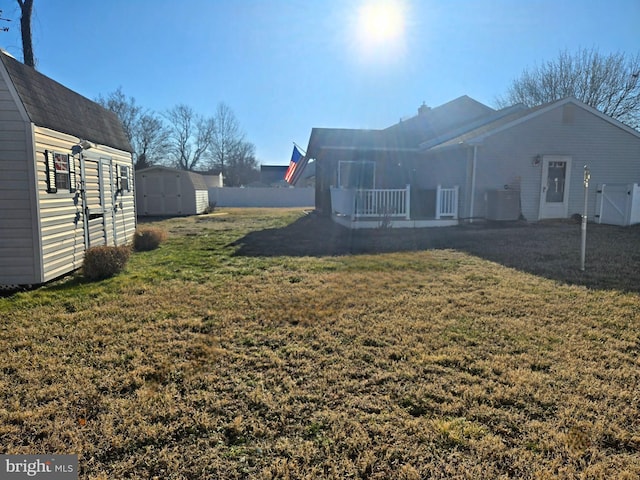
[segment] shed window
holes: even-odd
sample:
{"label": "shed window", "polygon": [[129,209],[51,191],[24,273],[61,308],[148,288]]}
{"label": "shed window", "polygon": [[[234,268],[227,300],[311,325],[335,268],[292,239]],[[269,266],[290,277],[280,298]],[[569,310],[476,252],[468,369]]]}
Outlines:
{"label": "shed window", "polygon": [[62,153],[45,151],[47,180],[47,189],[48,193],[56,193],[59,191],[65,191],[73,193],[76,189],[75,185],[76,181],[75,176],[75,166],[74,157],[70,155]]}
{"label": "shed window", "polygon": [[124,166],[118,165],[117,169],[118,173],[118,189],[121,194],[125,192],[131,192],[130,181],[130,166]]}
{"label": "shed window", "polygon": [[339,161],[338,180],[338,185],[343,188],[373,189],[375,182],[375,163],[370,161]]}

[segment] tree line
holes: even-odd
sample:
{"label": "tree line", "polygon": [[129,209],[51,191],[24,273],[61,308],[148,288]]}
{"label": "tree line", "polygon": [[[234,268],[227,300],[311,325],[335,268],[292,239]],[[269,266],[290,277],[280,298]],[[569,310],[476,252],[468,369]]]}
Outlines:
{"label": "tree line", "polygon": [[241,186],[259,178],[258,162],[255,156],[255,146],[247,140],[232,109],[223,102],[218,103],[214,115],[206,117],[198,113],[190,106],[180,103],[160,114],[145,109],[136,103],[135,98],[126,96],[120,87],[105,96],[101,95],[96,98],[96,102],[115,113],[121,121],[132,147],[136,170],[156,165],[172,166],[183,170],[222,173],[226,186]]}

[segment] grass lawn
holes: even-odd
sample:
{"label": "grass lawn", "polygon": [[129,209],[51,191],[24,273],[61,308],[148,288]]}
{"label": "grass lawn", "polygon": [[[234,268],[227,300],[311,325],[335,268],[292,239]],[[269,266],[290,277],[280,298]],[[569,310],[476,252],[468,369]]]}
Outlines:
{"label": "grass lawn", "polygon": [[0,297],[0,454],[78,453],[82,479],[293,479],[548,478],[639,479],[640,473],[640,228],[588,225],[587,271],[579,271],[580,225],[565,223],[472,226],[414,231],[386,230],[352,233],[323,219],[294,210],[228,209],[209,215],[151,222],[170,234],[158,250],[133,254],[124,273],[102,282],[89,283],[78,273],[35,290]]}

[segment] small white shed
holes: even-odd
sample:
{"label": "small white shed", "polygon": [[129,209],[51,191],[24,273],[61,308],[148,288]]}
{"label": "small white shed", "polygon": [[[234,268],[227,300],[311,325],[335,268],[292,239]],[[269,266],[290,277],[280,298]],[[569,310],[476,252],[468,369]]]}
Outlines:
{"label": "small white shed", "polygon": [[136,197],[138,216],[176,216],[200,214],[206,212],[209,206],[208,186],[203,176],[194,172],[159,166],[149,168],[136,171]]}

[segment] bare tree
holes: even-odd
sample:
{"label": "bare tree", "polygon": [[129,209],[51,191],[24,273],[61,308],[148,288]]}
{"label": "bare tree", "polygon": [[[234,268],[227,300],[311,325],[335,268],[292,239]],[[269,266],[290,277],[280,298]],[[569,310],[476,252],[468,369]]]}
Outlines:
{"label": "bare tree", "polygon": [[122,92],[122,87],[118,87],[119,88],[110,93],[105,98],[101,95],[97,97],[95,101],[107,109],[115,113],[120,120],[124,128],[126,135],[133,146],[136,127],[142,114],[142,107],[136,105],[136,100],[132,97],[128,97]]}
{"label": "bare tree", "polygon": [[16,0],[21,10],[21,33],[23,49],[23,58],[24,64],[35,68],[35,59],[33,49],[31,26],[31,20],[33,8],[33,0]]}
{"label": "bare tree", "polygon": [[583,49],[574,54],[564,51],[556,58],[530,70],[525,69],[520,77],[514,80],[505,96],[497,98],[497,104],[501,107],[517,103],[522,103],[534,106],[557,100],[568,96],[572,96],[608,115],[635,128],[640,126],[640,53],[630,57],[623,53],[604,55],[593,49]]}
{"label": "bare tree", "polygon": [[215,122],[213,118],[205,118],[195,113],[191,107],[183,104],[179,104],[166,112],[164,116],[169,124],[169,152],[176,166],[185,170],[194,170],[210,149],[212,145],[215,128]]}
{"label": "bare tree", "polygon": [[210,156],[210,162],[212,167],[221,171],[226,179],[227,171],[227,167],[237,153],[240,146],[244,140],[244,135],[241,130],[237,119],[230,107],[223,103],[218,103],[214,117],[215,121],[215,128]]}
{"label": "bare tree", "polygon": [[127,97],[121,87],[104,97],[100,95],[95,101],[117,115],[122,124],[133,150],[133,156],[136,169],[146,168],[161,161],[165,157],[168,146],[168,130],[160,118],[153,112],[144,111],[142,107],[136,104],[136,100],[132,97]]}
{"label": "bare tree", "polygon": [[259,176],[258,163],[255,154],[255,146],[249,142],[241,141],[236,147],[234,151],[228,160],[225,182],[226,186],[239,186],[246,185],[254,181],[258,180]]}
{"label": "bare tree", "polygon": [[135,168],[140,169],[147,168],[160,162],[165,158],[170,147],[169,136],[169,131],[160,118],[152,113],[146,113],[141,116],[136,127],[134,136],[133,145],[135,152]]}

